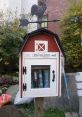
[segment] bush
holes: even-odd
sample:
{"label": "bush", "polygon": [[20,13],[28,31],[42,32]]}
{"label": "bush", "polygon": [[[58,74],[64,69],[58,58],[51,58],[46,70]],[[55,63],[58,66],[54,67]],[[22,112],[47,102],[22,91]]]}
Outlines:
{"label": "bush", "polygon": [[20,46],[23,41],[23,36],[25,35],[26,31],[26,30],[20,27],[19,26],[19,20],[15,19],[17,20],[15,20],[12,22],[11,23],[5,22],[5,25],[2,25],[0,28],[0,74],[5,74],[14,73],[18,71],[18,65],[19,61],[18,63],[19,54],[19,50]]}

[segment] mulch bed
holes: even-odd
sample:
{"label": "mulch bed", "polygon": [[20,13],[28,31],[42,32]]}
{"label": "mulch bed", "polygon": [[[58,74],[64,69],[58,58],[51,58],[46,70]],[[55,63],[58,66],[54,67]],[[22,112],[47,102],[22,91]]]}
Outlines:
{"label": "mulch bed", "polygon": [[24,117],[23,113],[20,111],[18,109],[15,105],[6,105],[1,108],[0,109],[0,117]]}

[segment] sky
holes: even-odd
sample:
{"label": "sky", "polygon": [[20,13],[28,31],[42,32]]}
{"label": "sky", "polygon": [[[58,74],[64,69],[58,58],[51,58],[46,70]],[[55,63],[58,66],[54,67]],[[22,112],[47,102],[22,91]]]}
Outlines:
{"label": "sky", "polygon": [[22,12],[24,8],[25,13],[30,12],[31,11],[31,7],[33,4],[37,4],[37,0],[0,0],[0,10],[7,11],[5,10],[16,11],[17,10],[21,12],[21,10]]}
{"label": "sky", "polygon": [[[36,2],[39,0],[0,0],[0,11],[2,12],[3,10],[4,18],[4,19],[8,19],[9,21],[14,20],[12,19],[16,16],[18,18],[20,18],[20,14],[27,14],[31,12],[31,6],[38,3]],[[35,16],[34,18],[31,18],[33,22],[34,21],[37,20]],[[33,29],[33,26],[35,30],[36,24],[33,24],[32,27]],[[29,26],[30,28],[31,30],[31,26]],[[11,11],[11,15],[10,13]]]}
{"label": "sky", "polygon": [[8,8],[9,4],[8,0],[0,0],[0,10],[6,10],[4,9]]}

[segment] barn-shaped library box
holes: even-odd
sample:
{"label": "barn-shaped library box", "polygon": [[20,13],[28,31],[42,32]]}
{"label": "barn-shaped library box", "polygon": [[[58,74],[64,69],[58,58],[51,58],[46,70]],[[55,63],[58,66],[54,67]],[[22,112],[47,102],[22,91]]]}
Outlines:
{"label": "barn-shaped library box", "polygon": [[20,97],[40,97],[61,96],[61,79],[62,69],[64,62],[64,53],[59,39],[57,34],[54,33],[48,30],[44,29],[39,29],[35,31],[34,31],[29,34],[28,33],[25,37],[25,42],[24,42],[20,51],[19,62],[19,85]]}

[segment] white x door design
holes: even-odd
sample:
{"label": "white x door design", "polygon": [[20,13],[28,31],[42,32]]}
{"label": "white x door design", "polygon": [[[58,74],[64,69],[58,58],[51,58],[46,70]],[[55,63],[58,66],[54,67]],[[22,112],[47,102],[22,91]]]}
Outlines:
{"label": "white x door design", "polygon": [[35,52],[42,52],[40,51],[44,52],[47,52],[48,50],[48,41],[35,41]]}

